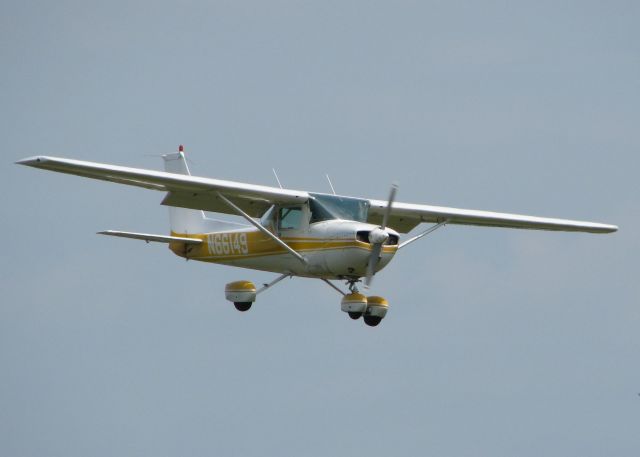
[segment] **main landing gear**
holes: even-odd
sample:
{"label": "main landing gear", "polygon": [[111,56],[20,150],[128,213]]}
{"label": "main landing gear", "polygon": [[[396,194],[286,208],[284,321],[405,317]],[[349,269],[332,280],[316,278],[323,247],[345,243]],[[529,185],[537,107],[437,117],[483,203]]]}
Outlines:
{"label": "main landing gear", "polygon": [[256,289],[255,285],[250,281],[245,280],[237,281],[226,284],[225,289],[225,298],[233,303],[235,307],[238,311],[245,312],[249,310],[256,299],[257,295],[266,290],[287,277],[292,276],[288,274],[283,274],[270,283],[268,284],[264,284],[260,289]]}
{"label": "main landing gear", "polygon": [[249,281],[242,280],[229,283],[225,286],[225,298],[234,303],[235,308],[239,311],[245,312],[249,310],[256,299],[257,292],[254,284]]}
{"label": "main landing gear", "polygon": [[[382,297],[376,296],[366,296],[360,293],[357,287],[358,279],[354,279],[348,280],[349,293],[345,293],[327,279],[322,280],[343,295],[341,302],[341,310],[354,320],[362,319],[367,326],[374,327],[378,325],[386,315],[389,307],[388,301]],[[233,303],[235,307],[238,311],[245,312],[251,308],[256,299],[257,295],[271,287],[282,280],[293,275],[287,274],[283,274],[270,283],[263,286],[259,289],[250,281],[242,280],[228,283],[225,288],[225,298]]]}
{"label": "main landing gear", "polygon": [[[341,303],[341,307],[342,311],[347,313],[351,319],[356,320],[362,317],[366,325],[373,327],[378,326],[388,311],[388,301],[382,297],[376,296],[366,296],[358,292],[355,279],[349,282],[350,294],[344,294]],[[331,282],[325,281],[330,285],[335,288]]]}

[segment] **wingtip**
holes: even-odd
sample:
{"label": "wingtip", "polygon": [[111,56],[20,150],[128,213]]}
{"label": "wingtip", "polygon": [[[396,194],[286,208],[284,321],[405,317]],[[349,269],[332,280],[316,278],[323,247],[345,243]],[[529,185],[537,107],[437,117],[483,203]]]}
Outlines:
{"label": "wingtip", "polygon": [[15,164],[29,166],[37,166],[41,163],[45,161],[45,158],[41,156],[32,156],[34,157],[29,157],[16,161]]}
{"label": "wingtip", "polygon": [[617,232],[620,228],[616,225],[606,224],[598,224],[598,226],[596,230],[594,230],[594,233],[608,234]]}

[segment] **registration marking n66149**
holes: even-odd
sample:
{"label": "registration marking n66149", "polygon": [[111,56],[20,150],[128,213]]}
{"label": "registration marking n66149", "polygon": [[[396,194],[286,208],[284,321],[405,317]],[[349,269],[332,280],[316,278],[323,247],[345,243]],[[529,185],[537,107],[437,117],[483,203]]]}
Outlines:
{"label": "registration marking n66149", "polygon": [[208,235],[208,248],[210,255],[241,255],[249,253],[247,238],[247,234],[243,232],[239,233],[216,233]]}

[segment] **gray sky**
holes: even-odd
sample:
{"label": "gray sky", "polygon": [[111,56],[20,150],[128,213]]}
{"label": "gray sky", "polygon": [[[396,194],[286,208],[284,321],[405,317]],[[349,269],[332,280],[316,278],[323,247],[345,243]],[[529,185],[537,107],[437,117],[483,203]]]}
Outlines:
{"label": "gray sky", "polygon": [[[0,456],[218,455],[237,456],[291,455],[586,456],[637,456],[640,452],[640,287],[638,283],[639,234],[640,8],[638,2],[195,2],[4,2],[0,19],[0,115],[4,164],[0,169],[3,250],[0,273]],[[272,166],[287,187],[328,192],[327,172],[339,193],[385,199],[391,181],[400,182],[398,200],[618,223],[621,232],[608,236],[446,227],[402,252],[376,279],[373,292],[388,297],[392,308],[380,327],[371,329],[339,312],[339,296],[320,281],[291,279],[263,295],[249,313],[238,313],[223,297],[224,283],[242,278],[267,283],[274,275],[180,260],[162,246],[96,236],[94,232],[107,228],[166,233],[168,218],[159,193],[18,167],[12,161],[31,155],[45,154],[161,169],[160,159],[144,155],[173,151],[184,142],[195,174],[273,185]]]}

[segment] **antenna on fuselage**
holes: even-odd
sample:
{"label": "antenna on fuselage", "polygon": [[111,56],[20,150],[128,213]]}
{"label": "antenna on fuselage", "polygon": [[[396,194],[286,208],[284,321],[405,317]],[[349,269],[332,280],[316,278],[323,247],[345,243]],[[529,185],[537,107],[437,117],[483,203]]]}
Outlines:
{"label": "antenna on fuselage", "polygon": [[334,187],[328,174],[325,174],[327,180],[334,195],[337,195],[335,191]]}
{"label": "antenna on fuselage", "polygon": [[273,173],[280,188],[283,189],[283,187],[280,181],[276,171],[275,168],[272,168]]}

